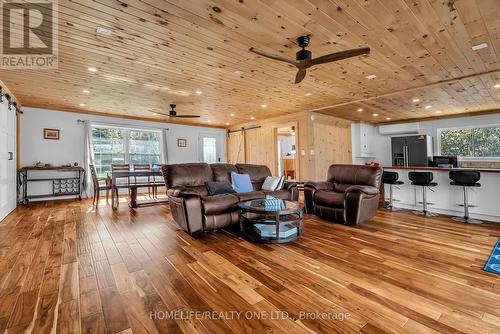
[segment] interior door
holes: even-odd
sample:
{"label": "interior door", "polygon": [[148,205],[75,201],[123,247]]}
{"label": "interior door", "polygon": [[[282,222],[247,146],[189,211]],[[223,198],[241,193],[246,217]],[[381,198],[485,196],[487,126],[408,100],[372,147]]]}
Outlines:
{"label": "interior door", "polygon": [[16,208],[17,198],[17,185],[16,158],[15,154],[16,150],[16,114],[13,107],[12,110],[8,110],[8,103],[4,97],[2,104],[0,102],[0,220],[4,219],[8,214]]}
{"label": "interior door", "polygon": [[201,133],[199,137],[199,159],[201,162],[212,163],[221,162],[222,144],[222,140],[220,135],[216,134],[205,134]]}

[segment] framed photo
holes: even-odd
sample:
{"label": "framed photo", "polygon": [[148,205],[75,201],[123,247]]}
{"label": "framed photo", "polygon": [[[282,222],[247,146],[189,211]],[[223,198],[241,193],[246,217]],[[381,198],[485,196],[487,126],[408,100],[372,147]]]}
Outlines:
{"label": "framed photo", "polygon": [[177,139],[177,146],[180,147],[187,147],[187,139]]}
{"label": "framed photo", "polygon": [[54,129],[44,128],[43,133],[44,139],[57,140],[61,139],[60,138],[60,130],[58,129]]}

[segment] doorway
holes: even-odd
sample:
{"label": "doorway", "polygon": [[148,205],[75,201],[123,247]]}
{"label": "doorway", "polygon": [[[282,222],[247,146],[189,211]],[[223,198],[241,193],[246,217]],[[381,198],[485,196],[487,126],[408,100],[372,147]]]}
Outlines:
{"label": "doorway", "polygon": [[222,140],[220,135],[216,134],[210,134],[200,134],[199,139],[199,159],[201,162],[212,163],[221,162],[222,146]]}
{"label": "doorway", "polygon": [[277,127],[275,139],[276,137],[277,157],[277,175],[281,176],[285,176],[286,180],[295,179],[298,177],[297,159],[297,149],[296,130],[296,126],[293,125],[289,126]]}
{"label": "doorway", "polygon": [[4,98],[2,103],[0,103],[0,221],[16,208],[17,200],[17,187],[16,164],[16,144],[17,122],[15,108],[9,109],[7,100]]}

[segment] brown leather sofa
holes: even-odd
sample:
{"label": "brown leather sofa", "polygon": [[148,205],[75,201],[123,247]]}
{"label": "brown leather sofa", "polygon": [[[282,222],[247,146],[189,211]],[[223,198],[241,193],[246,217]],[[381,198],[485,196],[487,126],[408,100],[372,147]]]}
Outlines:
{"label": "brown leather sofa", "polygon": [[379,189],[381,184],[382,168],[358,165],[331,165],[328,170],[326,182],[307,182],[304,186],[305,207],[306,213],[315,214],[320,217],[342,223],[348,225],[356,225],[369,221],[376,213],[378,207],[379,195]]}
{"label": "brown leather sofa", "polygon": [[[162,165],[162,173],[167,187],[170,206],[173,217],[180,227],[193,236],[197,236],[204,232],[219,229],[229,225],[238,223],[240,211],[237,205],[238,202],[262,198],[269,195],[283,199],[298,201],[298,193],[297,184],[292,182],[286,182],[282,190],[274,191],[262,191],[261,188],[266,177],[271,175],[269,168],[262,165],[240,164],[235,165],[222,163],[211,164],[201,163],[189,163],[185,164]],[[206,186],[206,181],[224,181],[231,182],[231,172],[249,174],[254,191],[246,193],[240,193],[221,195],[209,196]]]}

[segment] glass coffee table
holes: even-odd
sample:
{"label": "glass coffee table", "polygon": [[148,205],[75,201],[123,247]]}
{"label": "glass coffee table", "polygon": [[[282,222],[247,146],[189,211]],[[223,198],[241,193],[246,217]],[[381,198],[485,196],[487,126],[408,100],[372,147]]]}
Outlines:
{"label": "glass coffee table", "polygon": [[265,243],[284,243],[293,241],[300,237],[302,233],[302,224],[303,206],[299,202],[284,200],[276,198],[268,198],[247,201],[238,203],[239,208],[241,209],[240,220],[240,228],[243,235],[251,241]]}

